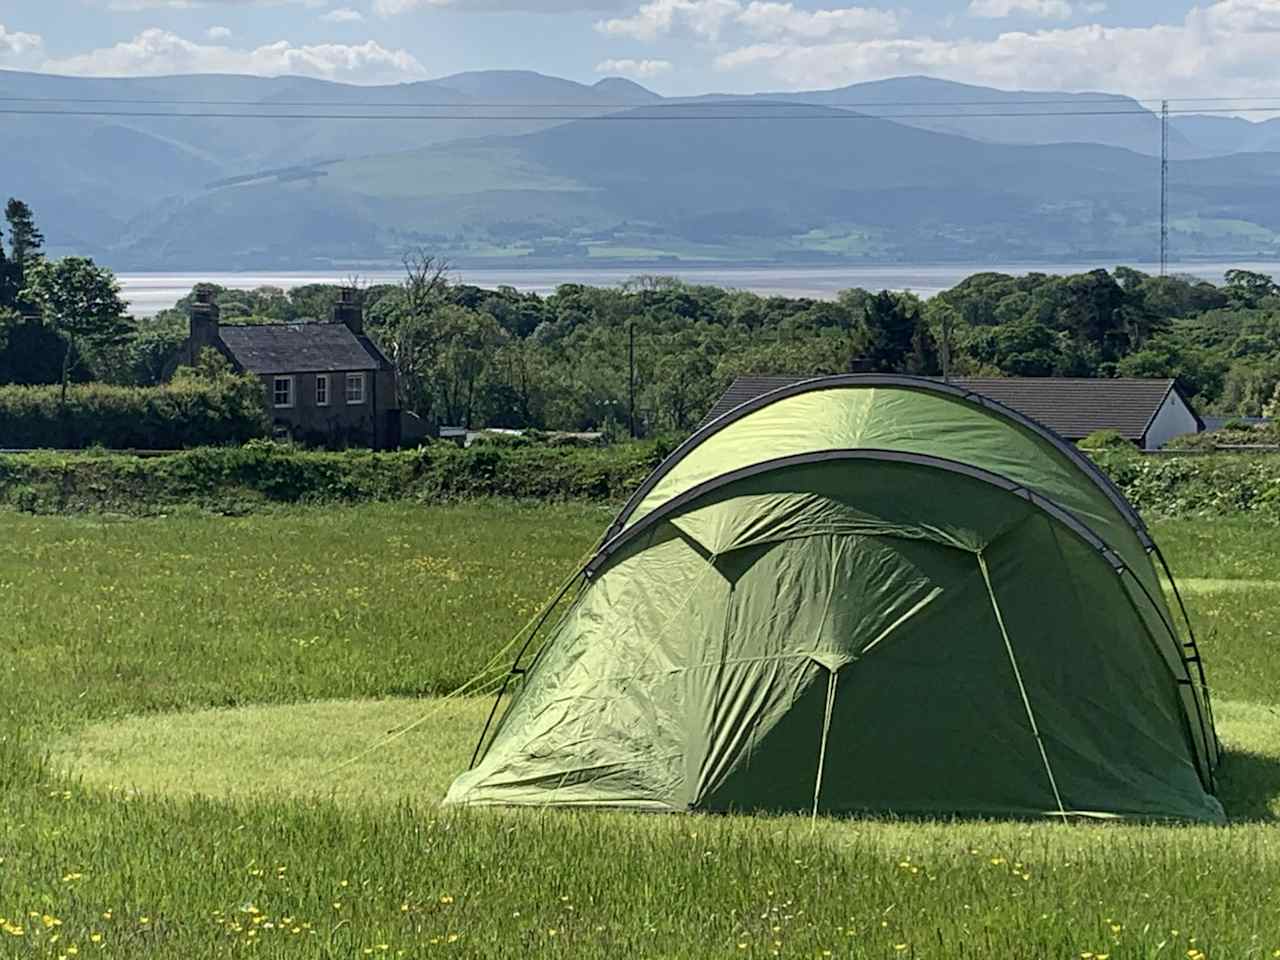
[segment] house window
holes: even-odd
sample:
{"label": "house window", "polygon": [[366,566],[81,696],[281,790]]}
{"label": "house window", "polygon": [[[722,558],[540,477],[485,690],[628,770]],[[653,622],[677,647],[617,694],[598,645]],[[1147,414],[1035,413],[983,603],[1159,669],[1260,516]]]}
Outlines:
{"label": "house window", "polygon": [[293,407],[294,403],[293,388],[295,379],[291,376],[275,376],[273,380],[273,403],[276,408],[286,408]]}
{"label": "house window", "polygon": [[329,379],[328,375],[318,375],[316,379],[316,386],[315,401],[318,406],[327,406],[329,403]]}
{"label": "house window", "polygon": [[365,400],[365,373],[348,373],[346,377],[346,403],[351,404],[363,404]]}

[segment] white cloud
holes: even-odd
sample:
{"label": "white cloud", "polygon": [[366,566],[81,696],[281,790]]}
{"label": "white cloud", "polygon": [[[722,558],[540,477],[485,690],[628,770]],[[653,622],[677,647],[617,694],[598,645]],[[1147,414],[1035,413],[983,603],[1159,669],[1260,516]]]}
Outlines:
{"label": "white cloud", "polygon": [[650,77],[670,71],[673,65],[670,61],[658,59],[606,59],[595,66],[595,72],[603,74],[645,77]]}
{"label": "white cloud", "polygon": [[105,0],[106,7],[112,11],[135,12],[158,9],[175,10],[184,10],[215,7],[250,6],[279,6],[289,4],[298,4],[309,7],[323,7],[328,0]]}
{"label": "white cloud", "polygon": [[781,36],[790,35],[809,38],[821,38],[836,34],[859,34],[867,36],[890,36],[898,31],[898,17],[891,11],[869,8],[855,7],[810,11],[796,9],[791,2],[764,2],[753,0],[735,19],[754,34],[762,36]]}
{"label": "white cloud", "polygon": [[319,19],[324,22],[333,23],[340,23],[359,22],[364,20],[363,14],[356,10],[349,8],[337,8],[322,15]]}
{"label": "white cloud", "polygon": [[1220,0],[1206,10],[1206,19],[1214,29],[1230,32],[1246,32],[1273,33],[1280,32],[1280,0]]}
{"label": "white cloud", "polygon": [[1095,0],[1095,2],[1087,2],[1077,7],[1082,12],[1089,15],[1094,15],[1103,13],[1108,10],[1108,4],[1102,0]]}
{"label": "white cloud", "polygon": [[405,50],[390,50],[373,41],[358,45],[328,44],[296,46],[284,40],[250,49],[238,49],[221,45],[202,45],[160,29],[147,29],[130,41],[69,58],[47,60],[42,67],[45,72],[92,76],[127,76],[195,73],[235,73],[271,76],[290,74],[365,83],[393,82],[426,77],[426,71],[420,62]]}
{"label": "white cloud", "polygon": [[680,26],[700,37],[714,39],[731,23],[756,36],[792,36],[804,38],[821,38],[836,34],[860,34],[866,36],[888,36],[898,32],[898,19],[894,12],[871,8],[851,7],[811,11],[797,9],[793,3],[768,0],[754,0],[744,6],[739,0],[649,0],[631,16],[604,20],[596,24],[597,31],[603,34],[652,41]]}
{"label": "white cloud", "polygon": [[212,40],[224,40],[228,39],[232,36],[232,32],[228,27],[222,26],[214,26],[206,29],[206,36]]}
{"label": "white cloud", "polygon": [[973,16],[987,18],[1004,18],[1016,15],[1022,15],[1044,19],[1066,20],[1070,18],[1073,12],[1071,4],[1063,0],[972,0],[967,11]]}
{"label": "white cloud", "polygon": [[624,0],[374,0],[372,10],[380,16],[389,17],[417,10],[447,7],[458,12],[472,12],[476,13],[514,11],[545,14],[624,9],[629,4]]}
{"label": "white cloud", "polygon": [[1280,30],[1280,0],[1220,0],[1203,7],[1194,7],[1181,24],[1160,24],[1147,27],[1106,27],[1095,25],[1004,33],[992,39],[911,37],[839,40],[824,43],[782,42],[748,44],[720,55],[714,63],[719,70],[762,69],[772,78],[794,88],[840,85],[888,76],[919,73],[1006,88],[1075,89],[1111,89],[1139,96],[1203,95],[1206,90],[1237,96],[1274,94],[1276,30]]}
{"label": "white cloud", "polygon": [[388,17],[411,11],[425,6],[430,7],[441,7],[448,6],[452,0],[374,0],[373,9],[379,16]]}
{"label": "white cloud", "polygon": [[31,33],[7,30],[4,25],[0,23],[0,55],[7,55],[20,56],[34,51],[42,47],[43,40],[40,35]]}
{"label": "white cloud", "polygon": [[596,30],[606,35],[630,37],[641,40],[651,41],[664,34],[670,33],[679,22],[699,36],[716,37],[726,20],[736,16],[742,11],[738,0],[649,0],[632,16],[606,20],[596,23]]}

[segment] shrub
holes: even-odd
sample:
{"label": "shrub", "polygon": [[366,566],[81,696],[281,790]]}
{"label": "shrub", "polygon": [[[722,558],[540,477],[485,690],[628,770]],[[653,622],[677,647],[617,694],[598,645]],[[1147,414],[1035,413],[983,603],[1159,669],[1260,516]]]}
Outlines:
{"label": "shrub", "polygon": [[241,513],[269,503],[318,503],[393,500],[445,501],[495,496],[523,500],[622,500],[658,463],[658,448],[652,444],[631,444],[604,449],[480,446],[465,449],[438,443],[409,452],[309,451],[259,439],[241,447],[208,447],[148,459],[109,453],[34,453],[0,456],[0,502],[32,513],[103,510],[145,514],[170,510],[177,505],[191,505],[220,512]]}
{"label": "shrub", "polygon": [[[186,506],[238,515],[278,503],[346,503],[375,500],[449,501],[488,497],[523,500],[620,502],[638,486],[668,451],[668,444],[653,442],[618,444],[604,448],[480,445],[465,449],[439,443],[409,451],[311,451],[257,439],[240,447],[210,447],[145,458],[106,452],[63,453],[46,451],[0,456],[0,504],[31,512],[104,511],[149,514]],[[1123,447],[1111,446],[1090,453],[1136,508],[1148,515],[1220,515],[1247,512],[1266,519],[1280,519],[1280,454],[1217,453],[1193,457],[1145,457]]]}
{"label": "shrub", "polygon": [[255,378],[226,375],[208,378],[192,374],[175,377],[173,383],[158,387],[126,387],[94,383],[69,386],[64,406],[58,386],[0,386],[0,446],[12,448],[88,448],[173,450],[206,445],[237,444],[265,435],[267,424],[262,386]]}
{"label": "shrub", "polygon": [[1166,457],[1132,456],[1105,451],[1092,455],[1133,505],[1143,514],[1173,516],[1222,515],[1242,513],[1260,514],[1270,519],[1280,519],[1280,454],[1218,453],[1192,457]]}
{"label": "shrub", "polygon": [[1106,450],[1111,449],[1119,451],[1135,451],[1135,446],[1114,429],[1105,429],[1095,431],[1080,441],[1078,446],[1085,450]]}

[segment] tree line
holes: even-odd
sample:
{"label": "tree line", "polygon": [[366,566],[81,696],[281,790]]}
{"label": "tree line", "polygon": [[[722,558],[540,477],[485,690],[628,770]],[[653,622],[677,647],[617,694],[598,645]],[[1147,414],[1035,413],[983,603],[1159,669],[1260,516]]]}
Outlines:
{"label": "tree line", "polygon": [[69,383],[73,380],[109,379],[111,350],[124,348],[135,335],[134,326],[126,315],[127,308],[111,270],[97,266],[90,258],[68,257],[52,262],[44,257],[44,239],[28,204],[10,197],[3,212],[9,240],[0,230],[0,384],[61,383],[63,404]]}
{"label": "tree line", "polygon": [[[1220,285],[1185,276],[1157,277],[1126,267],[1069,275],[980,273],[927,300],[910,293],[848,289],[832,300],[767,296],[645,275],[613,289],[566,283],[546,297],[505,286],[490,290],[454,281],[446,264],[424,252],[405,257],[403,281],[361,288],[367,330],[398,368],[402,406],[442,424],[647,434],[685,432],[694,427],[735,376],[747,374],[826,374],[855,371],[964,376],[1174,377],[1202,412],[1256,416],[1280,404],[1280,288],[1268,275],[1231,270]],[[127,323],[110,273],[78,257],[45,265],[30,210],[9,220],[10,250],[5,263],[19,265],[18,279],[5,283],[0,315],[0,382],[53,382],[88,378],[128,385],[156,384],[186,333],[189,297],[155,317]],[[324,321],[332,317],[337,285],[306,285],[287,290],[265,287],[250,292],[212,287],[224,323]]]}

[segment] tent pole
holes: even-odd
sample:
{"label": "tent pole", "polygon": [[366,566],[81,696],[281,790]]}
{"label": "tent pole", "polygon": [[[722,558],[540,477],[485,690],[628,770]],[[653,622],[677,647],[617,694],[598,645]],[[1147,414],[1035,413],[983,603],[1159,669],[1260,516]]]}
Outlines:
{"label": "tent pole", "polygon": [[[1192,651],[1194,660],[1196,664],[1208,719],[1216,740],[1217,736],[1212,707],[1209,685],[1188,611],[1171,569],[1158,545],[1153,542],[1152,551],[1160,563],[1169,581],[1188,631],[1189,641],[1188,645]],[[1215,745],[1220,751],[1220,744]]]}
{"label": "tent pole", "polygon": [[[1206,683],[1204,709],[1202,710],[1199,699],[1193,698],[1195,705],[1197,718],[1207,754],[1210,747],[1210,734],[1213,739],[1212,745],[1215,756],[1219,751],[1219,745],[1208,700]],[[1161,612],[1158,604],[1145,584],[1127,566],[1117,571],[1123,580],[1126,574],[1137,584],[1178,649],[1181,650],[1181,644],[1173,625]],[[1215,795],[1217,788],[1214,759],[1206,755],[1207,777],[1201,778],[1208,792]],[[1181,659],[1186,675],[1185,681],[1174,676],[1177,683],[1194,686],[1189,664],[1190,659],[1182,655]],[[1198,651],[1195,655],[1203,679],[1203,666],[1199,662]],[[1209,728],[1205,729],[1207,712]]]}

